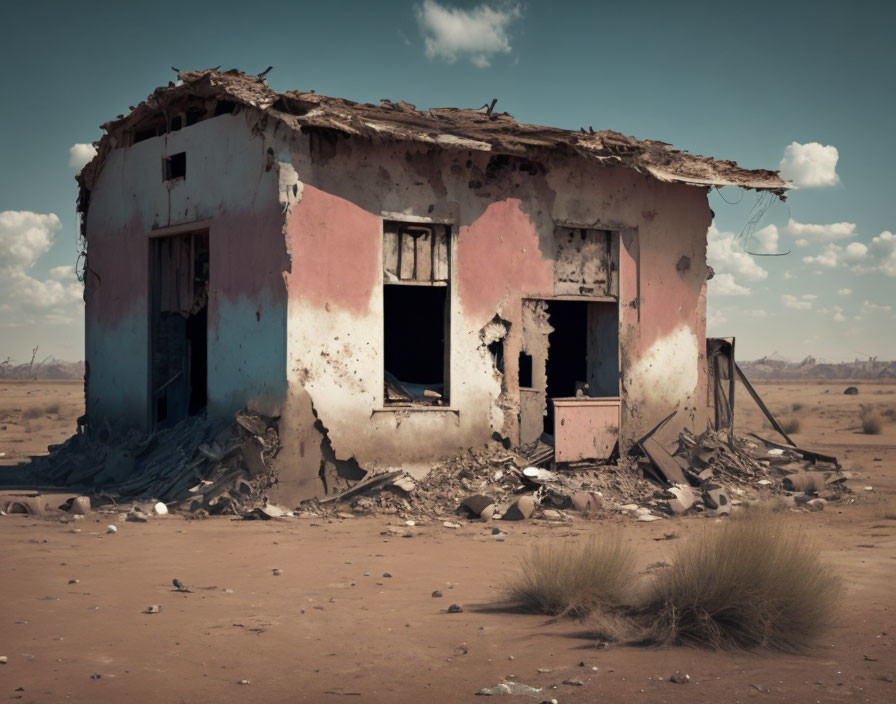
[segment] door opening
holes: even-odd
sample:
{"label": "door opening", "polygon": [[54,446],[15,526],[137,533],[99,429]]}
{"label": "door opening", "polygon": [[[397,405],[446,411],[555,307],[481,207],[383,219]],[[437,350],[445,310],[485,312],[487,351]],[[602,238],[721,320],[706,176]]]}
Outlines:
{"label": "door opening", "polygon": [[546,302],[548,321],[551,331],[548,335],[545,368],[546,375],[545,394],[544,432],[551,436],[555,435],[555,409],[551,399],[600,398],[617,398],[619,393],[618,322],[618,306],[616,302],[550,300]]}
{"label": "door opening", "polygon": [[151,376],[151,416],[153,428],[170,426],[188,416],[201,412],[207,406],[209,253],[208,232],[155,238],[151,240]]}

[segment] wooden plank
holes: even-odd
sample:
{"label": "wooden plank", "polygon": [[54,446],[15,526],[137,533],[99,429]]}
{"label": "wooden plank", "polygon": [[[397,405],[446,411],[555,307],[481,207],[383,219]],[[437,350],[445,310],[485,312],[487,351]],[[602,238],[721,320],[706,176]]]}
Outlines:
{"label": "wooden plank", "polygon": [[422,282],[429,282],[432,280],[433,248],[433,241],[432,232],[428,230],[415,237],[416,269],[416,273],[415,280]]}
{"label": "wooden plank", "polygon": [[682,484],[688,486],[689,484],[683,473],[681,468],[675,458],[664,449],[655,438],[651,437],[641,441],[640,446],[648,458],[654,466],[663,476],[670,483]]}
{"label": "wooden plank", "polygon": [[400,232],[400,241],[399,245],[400,253],[400,267],[399,278],[402,280],[415,280],[415,244],[412,236],[402,229]]}
{"label": "wooden plank", "polygon": [[433,247],[433,272],[432,277],[434,281],[439,281],[448,282],[450,279],[450,257],[449,253],[450,249],[450,229],[445,226],[434,226]]}
{"label": "wooden plank", "polygon": [[399,276],[399,237],[397,231],[392,228],[384,230],[383,239],[383,266],[384,280],[388,282]]}

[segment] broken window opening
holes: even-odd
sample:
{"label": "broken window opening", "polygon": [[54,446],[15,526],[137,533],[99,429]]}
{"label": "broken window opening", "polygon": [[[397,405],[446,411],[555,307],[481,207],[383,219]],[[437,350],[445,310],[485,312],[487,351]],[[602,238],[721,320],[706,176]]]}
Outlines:
{"label": "broken window opening", "polygon": [[186,152],[180,152],[163,158],[164,181],[169,181],[181,178],[186,179]]}
{"label": "broken window opening", "polygon": [[[450,328],[449,246],[450,228],[445,225],[422,225],[385,221],[384,226],[384,300],[384,404],[392,406],[427,405],[438,406],[449,404],[448,371]],[[503,369],[503,349],[494,352],[490,346],[497,367],[499,354]]]}
{"label": "broken window opening", "polygon": [[151,239],[151,260],[152,264],[150,337],[151,341],[151,413],[153,426],[157,428],[170,426],[188,416],[200,413],[207,406],[209,251],[207,232]]}
{"label": "broken window opening", "polygon": [[533,368],[533,360],[532,355],[520,351],[518,362],[518,384],[520,388],[532,388],[533,384],[533,376],[532,372]]}

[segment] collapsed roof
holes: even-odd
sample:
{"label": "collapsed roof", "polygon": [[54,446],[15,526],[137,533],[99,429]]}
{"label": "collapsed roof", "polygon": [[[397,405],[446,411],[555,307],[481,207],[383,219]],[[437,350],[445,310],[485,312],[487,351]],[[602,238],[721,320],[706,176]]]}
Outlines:
{"label": "collapsed roof", "polygon": [[167,109],[195,100],[225,104],[231,112],[239,106],[264,113],[292,129],[319,128],[372,139],[428,144],[445,149],[470,150],[535,158],[540,153],[553,151],[597,161],[603,165],[629,168],[660,180],[706,187],[735,186],[774,193],[782,199],[789,186],[776,171],[743,169],[732,161],[717,160],[674,149],[669,144],[652,140],[640,140],[612,131],[571,131],[558,128],[518,123],[512,116],[484,107],[480,109],[438,108],[419,110],[409,103],[383,100],[380,105],[362,104],[307,92],[291,91],[279,93],[270,88],[263,77],[253,76],[233,69],[225,72],[211,70],[178,72],[179,81],[157,89],[127,115],[101,125],[106,133],[99,142],[97,155],[78,175],[79,184],[91,188],[106,156],[111,149],[132,144],[121,136],[138,132],[148,124],[166,119]]}

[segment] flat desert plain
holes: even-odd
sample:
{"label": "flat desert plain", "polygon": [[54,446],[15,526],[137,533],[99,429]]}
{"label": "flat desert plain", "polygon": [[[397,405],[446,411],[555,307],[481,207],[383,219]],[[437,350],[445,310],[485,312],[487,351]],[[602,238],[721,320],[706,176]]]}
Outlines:
{"label": "flat desert plain", "polygon": [[[717,519],[687,516],[640,524],[613,512],[592,521],[572,515],[569,522],[499,523],[507,535],[492,535],[493,523],[466,523],[454,530],[436,521],[408,528],[406,538],[387,530],[403,523],[393,516],[248,522],[221,517],[197,522],[173,514],[141,523],[118,522],[117,514],[94,514],[78,522],[62,522],[61,514],[0,516],[0,657],[0,699],[27,702],[407,702],[474,702],[479,690],[512,680],[542,690],[521,696],[499,695],[519,702],[896,702],[896,497],[896,385],[866,382],[768,382],[755,385],[771,409],[782,419],[800,424],[792,438],[801,446],[840,457],[854,494],[817,512],[792,512],[790,526],[807,534],[845,584],[834,627],[803,654],[711,651],[688,647],[599,646],[590,622],[502,611],[502,587],[532,545],[616,530],[635,547],[639,570],[676,559],[676,549],[693,534],[714,529]],[[71,435],[83,407],[80,382],[0,382],[0,461],[9,466]],[[737,389],[737,427],[774,437],[742,388]],[[860,404],[873,404],[883,416],[882,433],[869,436],[861,431]],[[51,507],[72,494],[44,494]],[[669,680],[676,671],[690,676],[684,684]],[[859,396],[842,395],[847,385],[858,386]],[[179,579],[190,591],[174,591],[173,578]],[[452,603],[462,604],[461,613],[447,612]],[[117,524],[117,534],[105,533],[108,523]],[[151,604],[162,607],[158,613],[144,613]]]}

